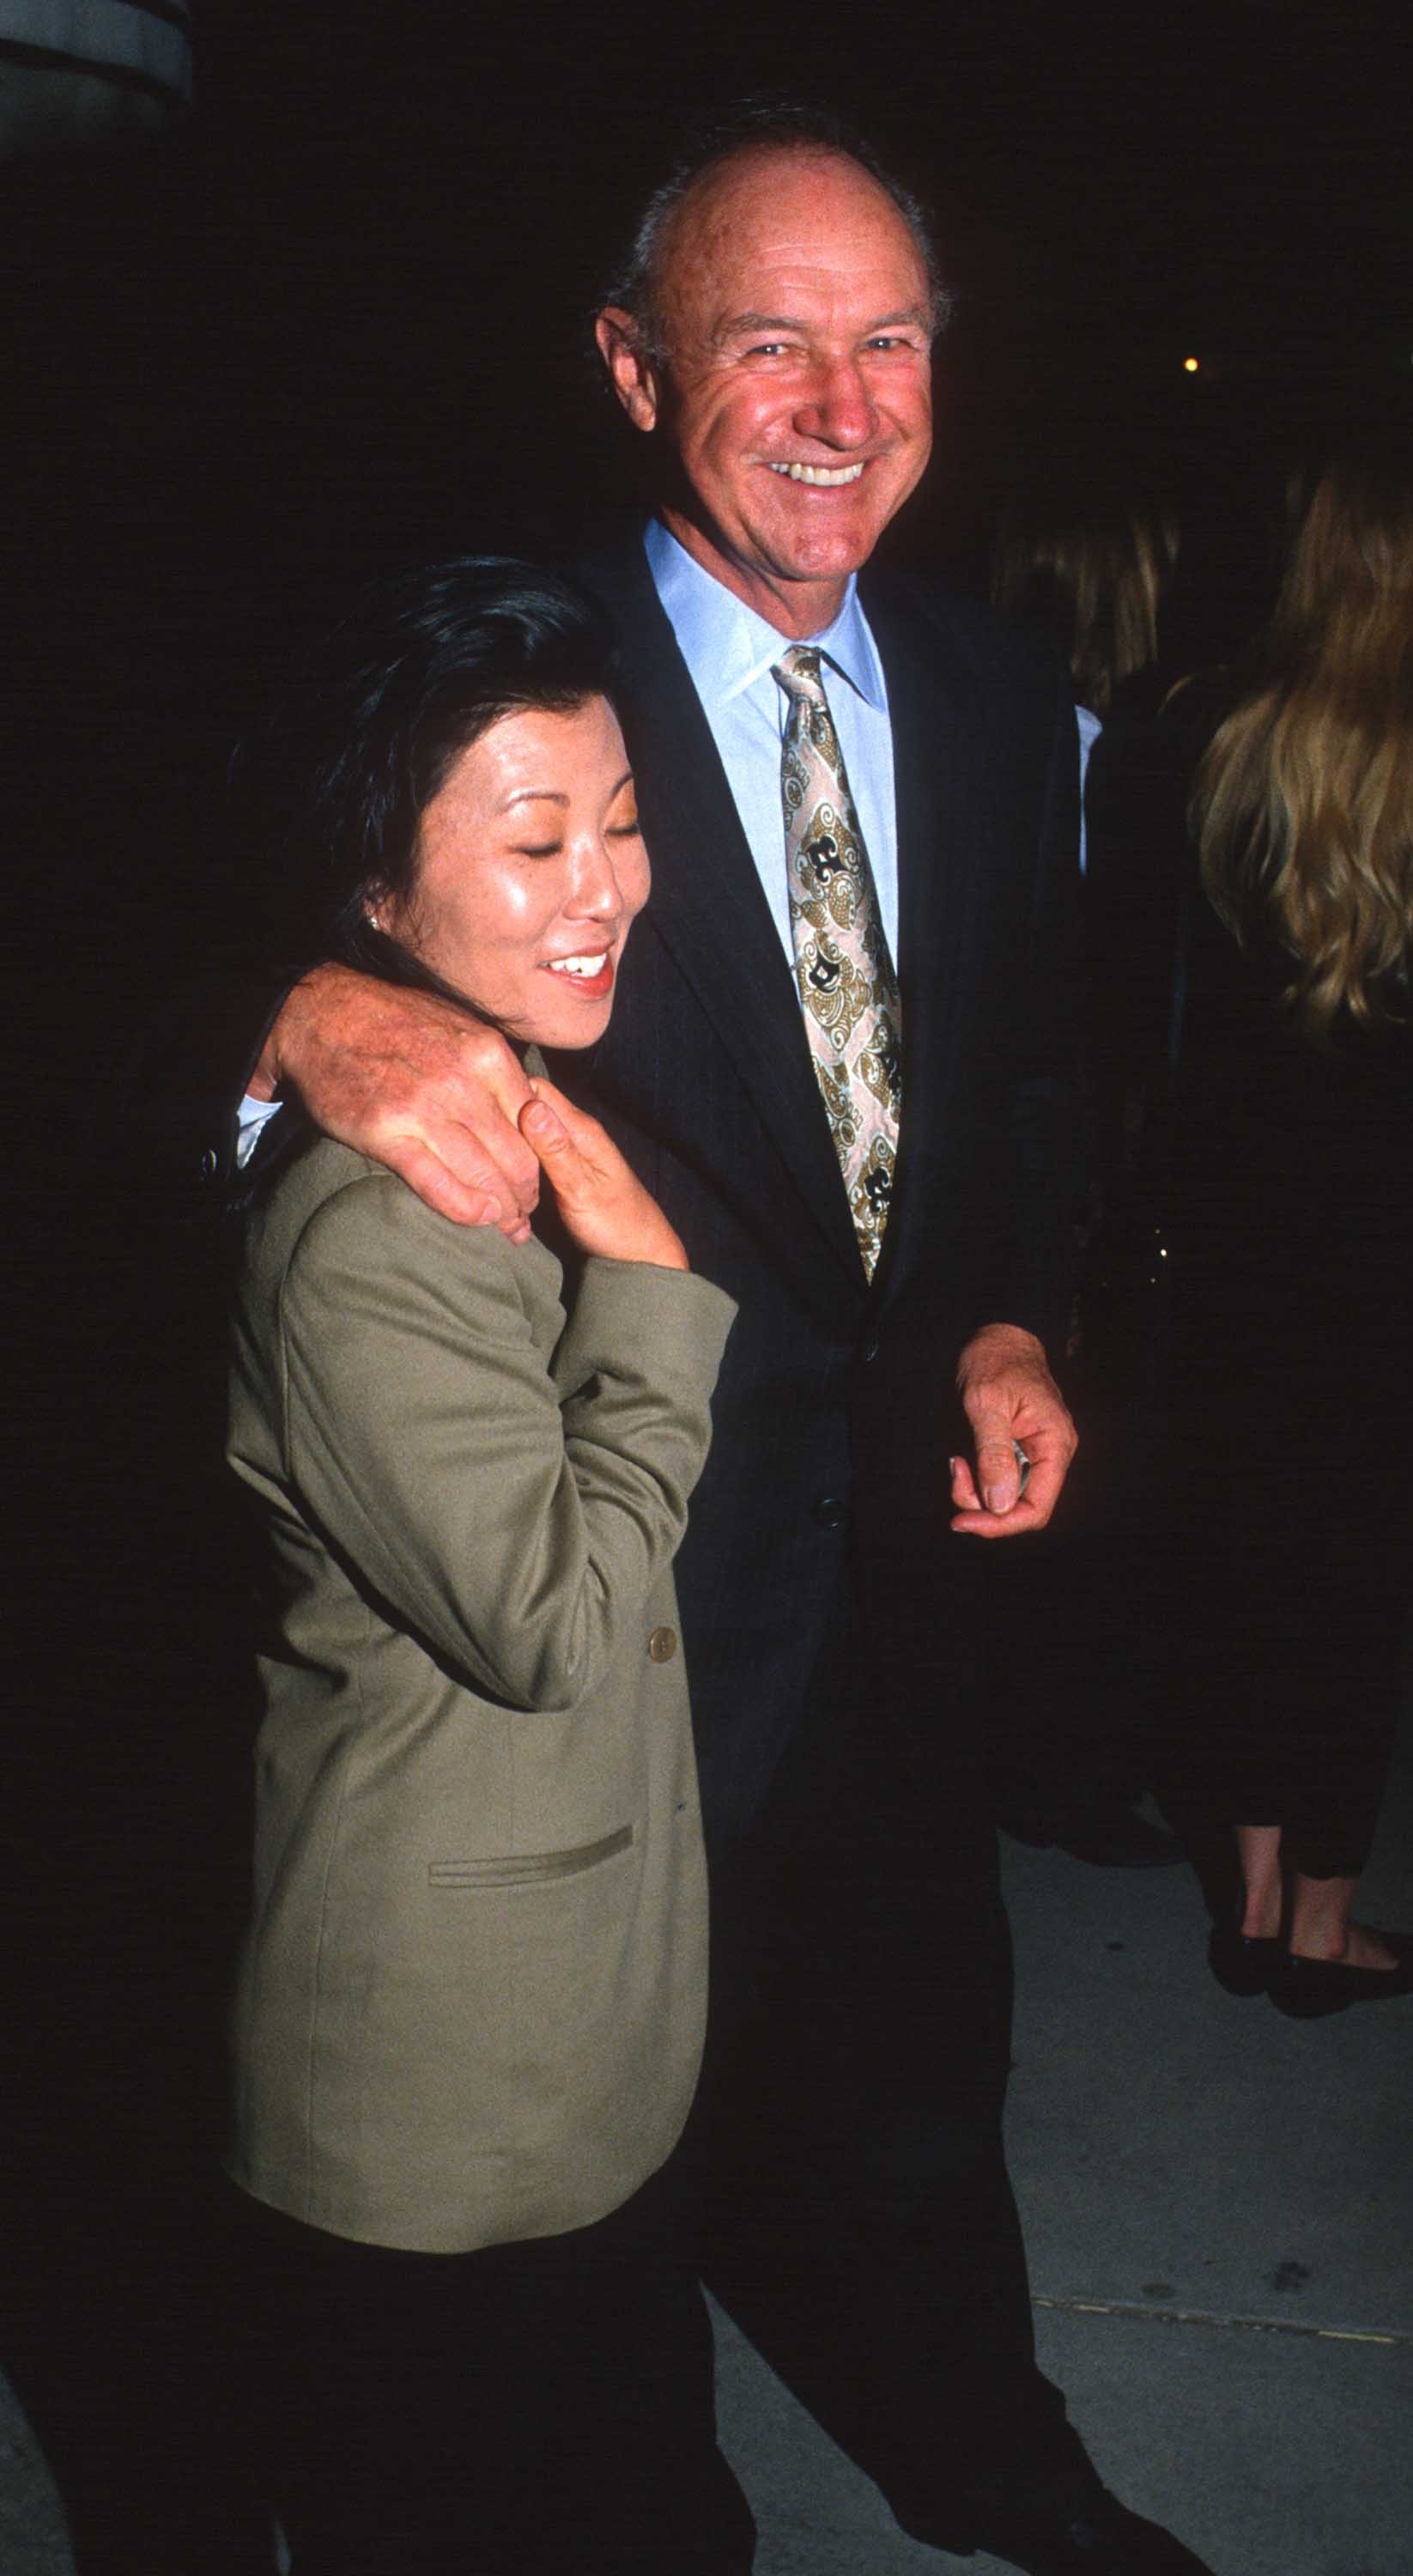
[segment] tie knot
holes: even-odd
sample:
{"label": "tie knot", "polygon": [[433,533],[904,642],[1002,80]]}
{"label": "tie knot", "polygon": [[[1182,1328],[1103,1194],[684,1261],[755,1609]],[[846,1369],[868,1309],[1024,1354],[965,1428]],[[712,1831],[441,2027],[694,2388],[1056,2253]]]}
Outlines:
{"label": "tie knot", "polygon": [[772,667],[772,675],[793,700],[803,699],[812,704],[824,703],[824,695],[821,674],[821,654],[819,648],[811,646],[794,646],[784,655],[780,663]]}

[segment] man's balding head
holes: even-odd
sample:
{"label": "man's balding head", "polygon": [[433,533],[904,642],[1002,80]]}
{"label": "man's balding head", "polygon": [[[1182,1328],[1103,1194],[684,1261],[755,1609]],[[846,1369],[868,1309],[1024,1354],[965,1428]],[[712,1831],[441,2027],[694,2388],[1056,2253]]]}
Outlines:
{"label": "man's balding head", "polygon": [[930,218],[922,202],[843,115],[817,105],[757,103],[699,130],[682,151],[669,174],[647,200],[621,262],[602,289],[601,304],[630,314],[644,351],[658,359],[666,354],[662,333],[661,282],[677,213],[701,182],[729,162],[761,152],[800,150],[808,154],[835,154],[856,162],[890,197],[910,229],[928,279],[931,321],[934,335],[944,329],[951,310],[951,297],[942,275]]}
{"label": "man's balding head", "polygon": [[674,193],[659,192],[652,228],[640,227],[642,286],[637,309],[610,302],[598,316],[597,342],[633,426],[660,439],[663,515],[674,534],[704,567],[786,635],[814,634],[836,613],[846,586],[922,473],[930,448],[930,350],[939,298],[929,248],[909,205],[853,153],[813,134],[757,130],[710,156]]}

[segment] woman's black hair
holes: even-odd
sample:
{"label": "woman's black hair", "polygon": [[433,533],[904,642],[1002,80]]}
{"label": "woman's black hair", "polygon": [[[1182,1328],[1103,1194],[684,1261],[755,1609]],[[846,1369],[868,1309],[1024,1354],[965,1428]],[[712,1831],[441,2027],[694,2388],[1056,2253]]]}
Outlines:
{"label": "woman's black hair", "polygon": [[501,717],[531,708],[569,713],[593,696],[612,696],[613,656],[608,628],[593,604],[565,579],[517,559],[485,556],[450,559],[382,579],[323,644],[284,711],[281,802],[288,822],[280,836],[288,888],[282,962],[291,980],[317,963],[336,960],[389,982],[428,989],[465,1005],[466,999],[373,923],[369,914],[378,903],[408,897],[415,881],[422,816],[461,753]]}

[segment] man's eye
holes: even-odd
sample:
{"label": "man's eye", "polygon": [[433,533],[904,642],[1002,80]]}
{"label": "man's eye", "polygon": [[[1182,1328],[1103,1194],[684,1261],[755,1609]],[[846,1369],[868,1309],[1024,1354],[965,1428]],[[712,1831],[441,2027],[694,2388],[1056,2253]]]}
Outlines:
{"label": "man's eye", "polygon": [[776,357],[786,354],[789,344],[774,342],[753,345],[746,353],[749,357]]}

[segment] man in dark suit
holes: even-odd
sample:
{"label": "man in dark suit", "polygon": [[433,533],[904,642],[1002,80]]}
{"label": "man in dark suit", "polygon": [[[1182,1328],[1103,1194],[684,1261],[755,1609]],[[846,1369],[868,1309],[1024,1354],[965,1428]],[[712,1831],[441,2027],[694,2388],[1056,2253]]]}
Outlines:
{"label": "man in dark suit", "polygon": [[[964,1537],[1004,1540],[1045,1525],[1065,1478],[1074,1436],[1044,1353],[1062,1323],[1068,1223],[1076,751],[1071,703],[1050,663],[927,587],[854,580],[928,461],[931,344],[941,301],[917,209],[871,162],[816,125],[780,119],[720,140],[654,199],[597,338],[619,401],[658,456],[660,504],[651,528],[583,567],[620,635],[623,712],[655,882],[585,1094],[636,1163],[700,1267],[741,1305],[679,1577],[713,1877],[715,2052],[686,2159],[709,2176],[706,2276],[823,2423],[879,2481],[905,2528],[956,2552],[982,2547],[1039,2576],[1202,2576],[1195,2557],[1108,2494],[1034,2361],[1026,2271],[999,2135],[1008,2051],[1009,1955],[991,1832],[968,1744],[976,1703]],[[535,1112],[510,1054],[438,1006],[321,971],[291,996],[264,1057],[261,1088],[298,1087],[323,1125],[391,1161],[449,1216],[523,1226]],[[719,2568],[749,2563],[723,2526]]]}

